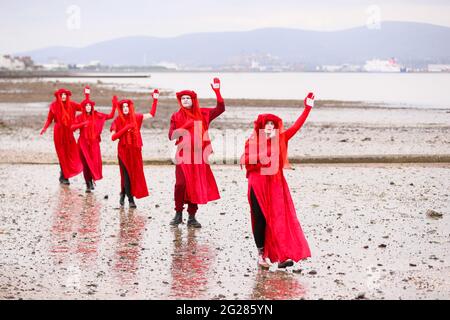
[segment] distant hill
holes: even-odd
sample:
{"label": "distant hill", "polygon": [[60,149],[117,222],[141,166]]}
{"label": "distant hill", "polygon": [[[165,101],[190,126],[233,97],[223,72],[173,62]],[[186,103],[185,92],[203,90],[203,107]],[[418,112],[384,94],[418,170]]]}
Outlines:
{"label": "distant hill", "polygon": [[268,54],[278,57],[283,62],[293,64],[297,63],[308,66],[349,63],[354,64],[363,64],[367,59],[378,58],[386,59],[392,57],[406,65],[424,65],[428,63],[450,63],[450,28],[421,23],[403,22],[383,22],[380,30],[372,30],[365,27],[360,27],[339,31],[328,32],[278,28],[260,29],[254,31],[201,33],[190,34],[169,38],[145,37],[127,37],[101,42],[81,48],[59,47],[51,47],[33,51],[17,53],[19,55],[30,55],[36,62],[44,63],[56,60],[67,63],[87,63],[94,60],[100,60],[102,64],[115,65],[149,65],[165,61],[187,66],[218,66],[228,64],[243,56]]}

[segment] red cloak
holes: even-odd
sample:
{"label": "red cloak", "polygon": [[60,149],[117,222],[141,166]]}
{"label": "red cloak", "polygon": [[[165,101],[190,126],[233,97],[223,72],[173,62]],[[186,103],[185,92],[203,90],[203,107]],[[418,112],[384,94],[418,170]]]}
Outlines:
{"label": "red cloak", "polygon": [[[101,138],[101,134],[106,120],[111,119],[114,115],[114,107],[110,114],[105,114],[94,110],[95,104],[92,100],[86,99],[81,104],[82,114],[77,116],[74,123],[76,125],[71,127],[74,128],[80,129],[80,133],[78,141],[78,144],[80,155],[84,157],[92,175],[93,180],[96,181],[102,179],[102,160],[100,146]],[[92,105],[92,109],[90,115],[86,111],[86,105],[88,104]],[[90,123],[86,126],[79,126],[86,121]]]}
{"label": "red cloak", "polygon": [[[44,132],[54,120],[55,121],[54,130],[54,144],[63,175],[67,179],[77,175],[82,172],[83,168],[78,149],[71,127],[75,118],[76,111],[81,111],[80,105],[70,100],[71,92],[65,89],[60,89],[54,93],[56,100],[50,104],[47,120],[44,126]],[[67,99],[64,103],[61,99],[61,96],[64,92],[67,96]]]}
{"label": "red cloak", "polygon": [[[213,152],[208,133],[208,129],[211,122],[225,110],[225,106],[223,101],[218,101],[216,108],[200,108],[197,95],[194,91],[187,90],[176,93],[180,109],[172,115],[169,133],[169,139],[175,139],[177,134],[175,130],[184,129],[189,135],[182,135],[177,137],[176,165],[181,166],[186,182],[185,203],[189,202],[195,204],[205,204],[220,198],[218,188],[208,160],[209,156]],[[188,109],[182,106],[180,98],[184,95],[189,95],[192,100],[192,108]],[[190,151],[190,156],[185,156],[184,151]],[[194,125],[188,125],[193,121],[197,123]]]}
{"label": "red cloak", "polygon": [[[287,157],[288,142],[304,123],[311,109],[308,105],[292,127],[284,131],[282,119],[272,114],[260,114],[254,124],[254,131],[251,138],[247,140],[244,153],[241,159],[241,164],[246,166],[248,182],[248,200],[251,205],[250,192],[253,190],[264,215],[266,222],[265,243],[263,256],[268,258],[273,262],[283,262],[290,258],[296,262],[311,256],[310,249],[299,222],[289,188],[283,173],[283,168],[289,168]],[[266,138],[262,135],[258,134],[269,120],[274,122],[277,135],[273,138]],[[261,172],[272,164],[263,157],[268,156],[272,160],[277,160],[280,165],[270,174]],[[272,144],[278,140],[278,148],[271,148]],[[271,151],[275,152],[275,157],[271,157]],[[253,214],[252,212],[252,228],[254,227]],[[267,141],[260,141],[262,136]]]}
{"label": "red cloak", "polygon": [[[125,133],[119,138],[118,149],[118,158],[124,165],[130,178],[131,188],[131,192],[133,196],[139,199],[148,196],[149,194],[144,173],[142,154],[142,139],[140,131],[143,120],[143,114],[135,113],[133,102],[130,100],[121,100],[118,104],[119,115],[113,122],[111,126],[110,131],[118,132],[129,124],[133,124],[133,129]],[[127,103],[129,107],[129,115],[123,115],[123,103]],[[121,176],[121,185],[124,186],[124,175],[121,168],[120,172]]]}

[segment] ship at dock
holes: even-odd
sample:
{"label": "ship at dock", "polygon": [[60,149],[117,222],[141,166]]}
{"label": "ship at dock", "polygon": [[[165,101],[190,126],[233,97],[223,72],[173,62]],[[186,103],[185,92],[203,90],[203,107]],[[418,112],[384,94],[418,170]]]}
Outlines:
{"label": "ship at dock", "polygon": [[364,64],[363,70],[366,72],[370,72],[391,73],[395,73],[406,72],[406,68],[405,68],[398,63],[395,58],[392,58],[387,60],[375,59],[366,61],[365,66]]}

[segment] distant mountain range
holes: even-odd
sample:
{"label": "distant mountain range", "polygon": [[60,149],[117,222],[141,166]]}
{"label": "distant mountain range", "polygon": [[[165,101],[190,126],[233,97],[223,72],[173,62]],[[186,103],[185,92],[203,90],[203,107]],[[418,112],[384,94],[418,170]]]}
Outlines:
{"label": "distant mountain range", "polygon": [[277,28],[260,29],[252,31],[234,32],[196,33],[169,38],[145,37],[144,36],[119,38],[90,45],[82,48],[62,47],[50,47],[32,51],[16,53],[19,55],[30,55],[37,63],[48,63],[55,60],[65,63],[78,64],[98,60],[105,65],[129,65],[140,66],[157,64],[164,61],[179,65],[196,67],[205,66],[221,66],[241,61],[252,55],[277,57],[279,63],[299,64],[311,67],[326,64],[363,64],[367,60],[375,58],[385,59],[394,57],[403,65],[425,65],[429,63],[450,63],[450,28],[428,24],[407,22],[383,22],[380,29],[376,30],[360,27],[339,31],[327,32]]}

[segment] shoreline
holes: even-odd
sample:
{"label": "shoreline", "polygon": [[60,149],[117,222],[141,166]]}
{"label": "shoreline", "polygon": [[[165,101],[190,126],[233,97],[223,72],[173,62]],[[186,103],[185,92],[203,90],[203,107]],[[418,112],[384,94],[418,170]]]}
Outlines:
{"label": "shoreline", "polygon": [[[304,157],[292,157],[288,159],[291,164],[302,165],[351,165],[358,164],[364,166],[392,164],[393,165],[433,165],[431,164],[441,165],[444,167],[450,166],[450,154],[444,154],[440,155],[373,155],[351,156],[326,156]],[[0,159],[0,165],[58,165],[58,160],[28,161],[13,161]],[[174,165],[171,159],[145,159],[144,157],[143,162],[144,166],[161,166]],[[239,159],[228,159],[224,162],[211,162],[211,166],[239,166]],[[102,165],[118,165],[118,160],[104,160]]]}
{"label": "shoreline", "polygon": [[116,70],[94,71],[90,70],[66,71],[48,71],[44,70],[28,71],[0,71],[0,78],[11,79],[47,78],[63,77],[68,78],[93,77],[100,78],[109,77],[113,78],[115,77],[119,78],[124,77],[130,78],[137,77],[151,77],[152,73],[221,73],[225,74],[230,73],[242,74],[249,73],[273,74],[286,73],[314,73],[337,74],[441,74],[450,73],[447,71],[428,71],[424,70],[420,71],[391,72],[375,71],[331,71],[309,70],[266,71],[248,70],[223,70],[219,69],[203,70],[185,70],[167,69],[156,67],[149,67],[146,69],[144,68],[132,70]]}
{"label": "shoreline", "polygon": [[[59,87],[68,87],[72,92],[72,96],[75,101],[80,101],[84,98],[83,91],[85,84],[79,81],[70,82],[54,81],[50,81],[44,78],[24,78],[12,79],[0,77],[0,103],[50,103],[53,99],[53,94]],[[110,105],[113,95],[120,97],[126,96],[134,100],[139,104],[150,99],[150,94],[152,89],[149,85],[148,93],[136,90],[127,90],[117,85],[99,80],[94,84],[89,84],[96,97],[96,103],[99,105]],[[450,111],[450,107],[446,108],[440,107],[423,107],[405,104],[406,105],[395,105],[388,103],[370,101],[332,100],[317,100],[314,108],[336,108],[363,109],[388,109],[392,110],[405,109],[446,110]],[[234,107],[288,108],[293,107],[298,107],[302,105],[302,100],[286,99],[257,99],[235,98],[226,98],[227,106]],[[162,108],[177,104],[173,92],[161,90],[159,104]],[[199,98],[200,105],[214,105],[216,101],[213,99],[205,99]]]}

